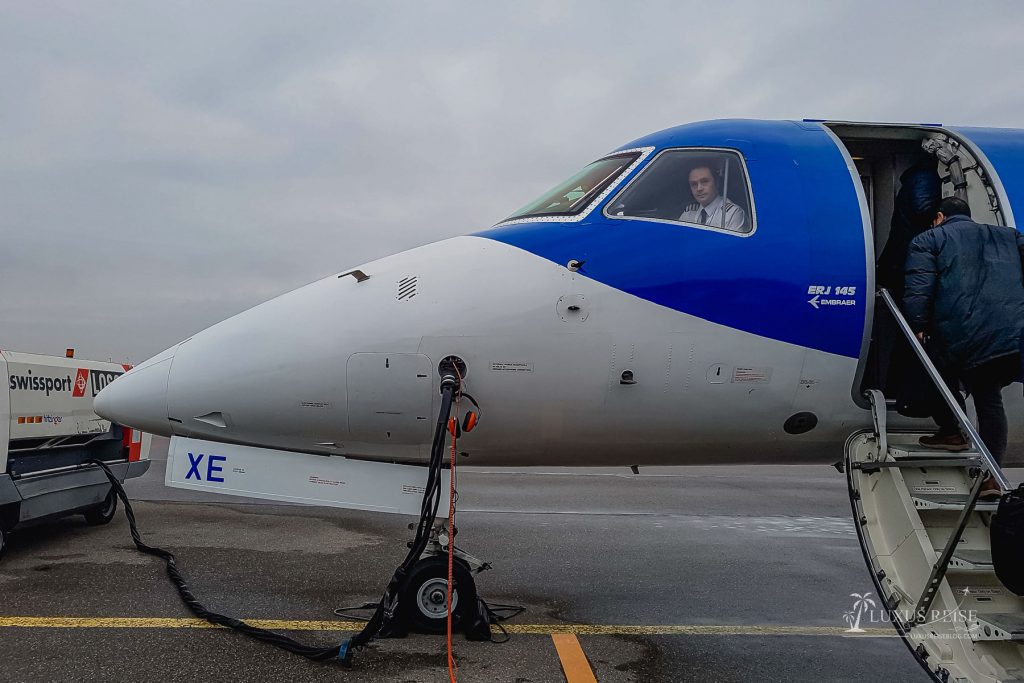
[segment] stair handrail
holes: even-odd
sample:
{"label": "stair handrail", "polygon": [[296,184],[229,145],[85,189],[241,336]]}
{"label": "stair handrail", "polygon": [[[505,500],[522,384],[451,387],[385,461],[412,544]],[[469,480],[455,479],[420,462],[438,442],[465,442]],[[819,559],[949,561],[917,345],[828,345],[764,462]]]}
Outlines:
{"label": "stair handrail", "polygon": [[925,369],[930,378],[939,390],[944,400],[951,409],[961,428],[967,435],[973,445],[983,457],[987,470],[996,480],[1004,491],[1012,488],[1001,468],[984,443],[973,424],[961,408],[917,337],[889,292],[886,288],[879,288],[879,294]]}

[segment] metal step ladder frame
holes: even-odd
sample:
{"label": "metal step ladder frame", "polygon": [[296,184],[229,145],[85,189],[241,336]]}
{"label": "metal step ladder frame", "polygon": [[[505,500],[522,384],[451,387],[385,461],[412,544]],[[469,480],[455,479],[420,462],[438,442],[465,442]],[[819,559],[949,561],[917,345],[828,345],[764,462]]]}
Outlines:
{"label": "metal step ladder frame", "polygon": [[[915,335],[889,292],[883,287],[879,292],[879,296],[883,301],[946,403],[952,410],[959,425],[981,457],[981,461],[974,474],[974,484],[956,526],[933,569],[915,608],[915,624],[924,623],[926,614],[944,577],[957,545],[978,501],[982,485],[990,473],[1004,490],[1010,489],[1008,480],[984,443],[973,424],[961,408],[922,345]],[[867,392],[871,403],[875,429],[885,428],[885,415],[887,408],[884,396],[878,389]],[[888,457],[887,440],[883,433],[876,433],[880,446],[885,445],[885,450],[879,450],[883,457]],[[907,466],[921,466],[909,461]]]}
{"label": "metal step ladder frame", "polygon": [[[991,474],[1005,491],[1010,488],[1009,481],[981,438],[979,433],[966,414],[961,408],[922,345],[911,329],[888,290],[882,287],[879,291],[879,296],[884,302],[932,381],[939,390],[945,402],[952,410],[959,424],[971,443],[985,461],[984,474]],[[884,412],[885,404],[883,399],[880,409]],[[876,429],[879,424],[876,418]],[[886,423],[883,418],[882,427]],[[873,414],[875,409],[873,404]]]}
{"label": "metal step ladder frame", "polygon": [[[982,473],[986,471],[982,457],[974,456],[948,456],[922,459],[916,458],[909,458],[866,463],[860,462],[849,464],[851,469],[871,474],[886,468],[906,468],[949,467],[968,468],[973,474],[973,483],[971,491],[960,513],[956,524],[935,564],[913,611],[914,617],[909,626],[921,625],[927,621],[927,613],[935,597],[938,588],[944,578],[956,549],[978,501],[981,488],[985,478]],[[867,392],[871,405],[876,430],[885,424],[884,414],[887,408],[884,396],[879,390],[871,390]],[[888,449],[887,439],[877,432],[875,434],[879,444],[879,457],[890,457]],[[887,450],[881,450],[883,443]]]}
{"label": "metal step ladder frame", "polygon": [[[910,631],[924,621],[950,566],[963,533],[977,504],[983,482],[990,473],[1004,490],[1010,489],[1008,480],[968,417],[957,402],[888,291],[882,287],[878,293],[945,402],[951,409],[959,425],[977,452],[967,455],[955,455],[893,460],[888,448],[887,405],[883,393],[876,390],[865,392],[871,404],[874,434],[878,448],[878,459],[868,462],[851,462],[854,442],[872,431],[866,429],[850,435],[845,446],[848,484],[857,534],[876,589],[891,617],[891,622],[903,641],[925,671],[936,681],[949,674],[940,668],[933,671],[923,646],[915,648],[910,639]],[[890,591],[884,586],[885,572],[872,561],[875,551],[863,527],[867,524],[856,479],[857,470],[868,475],[890,468],[918,468],[923,467],[964,467],[973,478],[972,488],[954,529],[933,567],[923,590],[916,603],[912,617],[905,623],[896,611],[900,603],[909,602],[913,599],[901,590]]]}

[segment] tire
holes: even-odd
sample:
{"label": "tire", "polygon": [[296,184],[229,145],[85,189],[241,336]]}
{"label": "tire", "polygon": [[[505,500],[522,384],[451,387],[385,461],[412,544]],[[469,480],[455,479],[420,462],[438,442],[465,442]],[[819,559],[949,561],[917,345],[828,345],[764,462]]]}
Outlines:
{"label": "tire", "polygon": [[[409,629],[423,633],[438,634],[447,632],[447,592],[448,556],[433,556],[416,563],[403,583],[399,601],[401,615]],[[463,562],[455,560],[453,568],[453,630],[457,629],[476,608],[477,597],[474,578]]]}
{"label": "tire", "polygon": [[2,559],[5,550],[7,545],[7,532],[0,523],[0,559]]}
{"label": "tire", "polygon": [[92,526],[99,526],[107,524],[114,518],[118,505],[118,499],[116,493],[111,489],[105,500],[101,503],[83,512],[83,515],[87,523]]}

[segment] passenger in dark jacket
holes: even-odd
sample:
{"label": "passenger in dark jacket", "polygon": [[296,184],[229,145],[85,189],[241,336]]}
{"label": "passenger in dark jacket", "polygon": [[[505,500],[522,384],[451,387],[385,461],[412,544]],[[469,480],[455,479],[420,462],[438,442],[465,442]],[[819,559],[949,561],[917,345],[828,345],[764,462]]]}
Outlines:
{"label": "passenger in dark jacket", "polygon": [[[905,267],[906,276],[903,306],[909,325],[922,341],[929,334],[929,351],[961,406],[960,380],[974,397],[981,437],[998,462],[1006,450],[1007,426],[1000,390],[1015,380],[1019,374],[1021,329],[1024,324],[1024,236],[1013,228],[974,223],[967,203],[952,197],[941,200],[934,227],[918,235],[910,244]],[[933,414],[940,428],[938,435],[921,439],[922,445],[949,450],[965,450],[968,446],[949,407],[942,403]]]}
{"label": "passenger in dark jacket", "polygon": [[896,195],[889,236],[878,262],[878,278],[880,286],[887,288],[898,301],[902,295],[904,284],[904,267],[909,245],[914,238],[932,227],[941,199],[941,180],[936,169],[937,163],[936,156],[926,155],[904,171],[900,177],[900,189]]}
{"label": "passenger in dark jacket", "polygon": [[[942,182],[937,170],[937,158],[930,154],[923,154],[900,175],[900,189],[896,195],[888,239],[878,261],[877,283],[888,290],[898,302],[902,299],[905,277],[904,268],[910,243],[918,235],[932,227],[942,196]],[[876,318],[874,335],[882,343],[872,344],[871,351],[882,379],[881,384],[889,395],[896,400],[897,410],[904,415],[921,417],[923,413],[930,416],[937,395],[909,345],[901,342],[895,323],[887,315]]]}

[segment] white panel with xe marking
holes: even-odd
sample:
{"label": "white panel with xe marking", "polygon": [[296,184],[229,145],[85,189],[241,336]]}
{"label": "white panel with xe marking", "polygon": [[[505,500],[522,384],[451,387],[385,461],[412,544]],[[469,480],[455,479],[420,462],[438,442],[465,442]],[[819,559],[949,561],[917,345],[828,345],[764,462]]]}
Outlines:
{"label": "white panel with xe marking", "polygon": [[[419,516],[427,473],[426,467],[355,460],[339,456],[328,456],[213,442],[176,436],[170,442],[165,482],[167,486],[280,501]],[[440,510],[447,510],[449,495],[449,475],[445,470],[442,474]]]}

